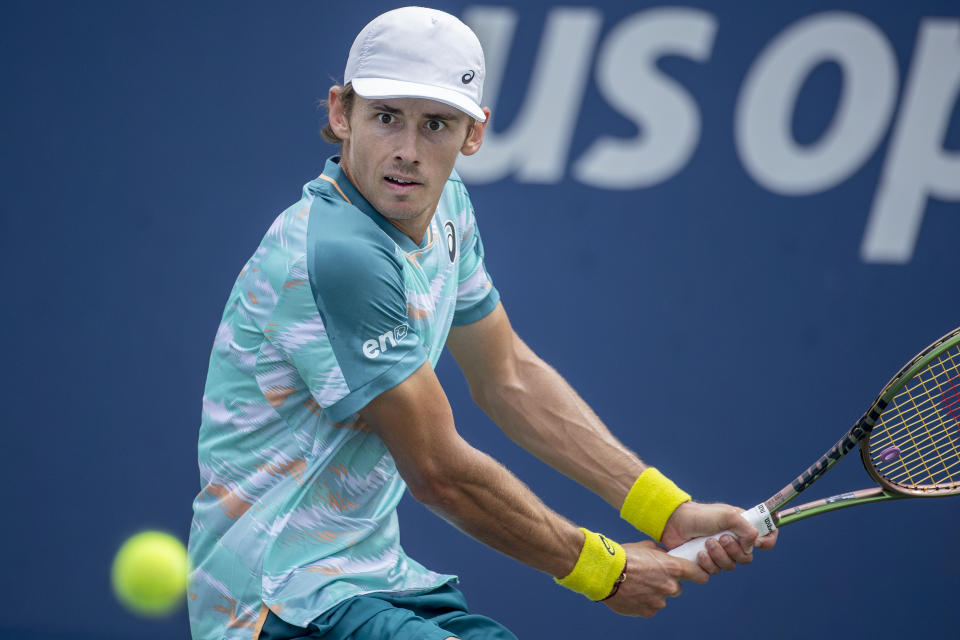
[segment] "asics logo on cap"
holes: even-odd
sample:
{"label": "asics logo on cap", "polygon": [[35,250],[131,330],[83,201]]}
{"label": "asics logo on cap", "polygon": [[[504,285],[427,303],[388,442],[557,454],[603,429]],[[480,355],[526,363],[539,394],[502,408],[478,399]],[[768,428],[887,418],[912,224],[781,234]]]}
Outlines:
{"label": "asics logo on cap", "polygon": [[462,75],[461,80],[463,84],[468,84],[472,81],[475,76],[475,72],[472,70]]}

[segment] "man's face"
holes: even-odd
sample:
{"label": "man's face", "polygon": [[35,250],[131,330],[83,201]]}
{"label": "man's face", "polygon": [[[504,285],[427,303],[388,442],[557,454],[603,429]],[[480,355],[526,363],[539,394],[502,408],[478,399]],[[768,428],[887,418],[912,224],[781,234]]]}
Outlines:
{"label": "man's face", "polygon": [[338,120],[335,108],[331,108],[331,125],[343,141],[341,166],[364,197],[385,217],[396,221],[409,220],[433,213],[459,153],[471,154],[479,148],[483,128],[478,122],[479,138],[475,131],[467,138],[470,117],[457,109],[436,101],[412,98],[366,99],[356,95],[349,121],[344,117]]}

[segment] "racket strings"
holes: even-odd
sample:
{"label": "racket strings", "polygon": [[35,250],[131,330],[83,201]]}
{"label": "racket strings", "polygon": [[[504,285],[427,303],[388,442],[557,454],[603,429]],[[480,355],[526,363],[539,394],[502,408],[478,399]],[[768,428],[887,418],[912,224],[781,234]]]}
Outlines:
{"label": "racket strings", "polygon": [[[903,438],[910,430],[918,426],[927,425],[928,430],[932,421],[942,421],[948,428],[950,419],[955,423],[959,422],[956,415],[960,406],[960,381],[952,381],[946,390],[938,383],[938,390],[945,396],[951,396],[954,388],[958,397],[945,397],[945,404],[954,411],[945,416],[936,401],[936,396],[930,396],[930,389],[925,386],[926,380],[917,380],[915,386],[923,384],[925,399],[919,403],[909,393],[912,389],[906,389],[896,396],[878,421],[872,439],[872,444],[892,445]],[[944,372],[948,373],[956,371],[960,374],[960,365],[951,363],[951,367]],[[903,398],[909,398],[911,406],[905,409],[903,405]],[[897,416],[890,416],[893,411]]]}
{"label": "racket strings", "polygon": [[[939,420],[939,426],[945,426],[934,403],[932,411],[928,411],[924,419],[914,423],[917,428],[916,433],[908,427],[906,434],[913,448],[913,453],[904,458],[902,465],[905,473],[895,477],[900,481],[907,480],[906,484],[916,486],[922,483],[933,484],[946,480],[951,483],[955,483],[950,471],[960,460],[954,446],[952,465],[945,461],[940,448],[940,444],[952,444],[952,440],[947,429],[931,430],[931,422]],[[924,416],[912,395],[907,394],[912,406],[908,408]],[[902,418],[902,411],[896,406],[897,416]],[[907,462],[912,459],[918,462],[911,467]],[[941,469],[943,473],[938,479],[936,469]],[[925,383],[921,382],[926,390]],[[920,479],[915,479],[915,474]]]}
{"label": "racket strings", "polygon": [[939,488],[960,489],[960,446],[957,441],[960,431],[960,347],[955,345],[935,358],[897,394],[880,417],[872,435],[870,445],[872,463],[879,473],[892,483],[911,488]]}
{"label": "racket strings", "polygon": [[[942,361],[934,361],[930,366],[912,379],[913,384],[902,390],[887,407],[886,412],[878,421],[878,425],[886,424],[890,433],[895,434],[896,430],[892,428],[899,420],[903,427],[913,427],[925,420],[929,420],[931,415],[941,413],[946,407],[948,416],[941,416],[943,420],[958,419],[957,413],[960,406],[960,397],[954,397],[954,393],[960,396],[960,364],[953,360],[954,354],[947,352],[941,356]],[[918,387],[922,387],[924,399],[918,403],[912,392]],[[933,390],[927,384],[931,378],[939,393],[932,394]],[[898,412],[897,418],[891,418],[891,412]],[[952,373],[958,373],[957,379],[948,376]],[[910,401],[910,407],[905,406],[904,398]],[[914,410],[912,415],[905,415],[910,408]],[[940,371],[934,374],[937,365],[940,365]],[[945,385],[942,380],[945,377],[949,377]],[[956,355],[960,360],[960,352]],[[944,366],[947,361],[950,366]]]}
{"label": "racket strings", "polygon": [[[952,409],[954,402],[949,374],[957,371],[957,363],[952,354],[947,353],[914,378],[910,386],[899,394],[881,420],[881,431],[876,439],[874,463],[891,481],[914,488],[933,485],[958,486],[952,474],[960,461],[955,440],[949,429],[958,423]],[[883,454],[889,449],[888,445],[899,446],[899,457],[884,466]]]}
{"label": "racket strings", "polygon": [[[896,398],[892,408],[893,421],[884,415],[883,424],[887,429],[891,442],[897,441],[912,447],[913,451],[908,448],[907,457],[900,457],[900,466],[910,480],[921,466],[929,478],[932,474],[930,466],[939,463],[944,470],[954,466],[951,462],[960,458],[954,439],[950,437],[950,428],[956,420],[949,410],[953,400],[944,388],[943,378],[958,368],[949,353],[936,363],[915,379],[913,383]],[[888,444],[882,436],[876,440],[881,445]],[[890,427],[900,422],[902,427],[896,430]],[[911,465],[907,462],[913,458],[920,464]],[[942,404],[948,405],[946,413]],[[924,400],[918,400],[917,396],[921,396]],[[911,452],[919,455],[911,457]]]}
{"label": "racket strings", "polygon": [[[925,462],[925,457],[930,457],[935,451],[935,447],[946,445],[949,437],[943,437],[931,442],[925,447],[917,448],[914,464],[910,464],[909,460],[905,461],[901,460],[899,467],[900,473],[896,473],[898,466],[890,470],[881,470],[882,474],[889,480],[894,483],[915,488],[923,486],[925,479],[927,484],[943,485],[943,481],[935,478],[936,474],[931,471],[929,463]],[[960,486],[953,478],[954,473],[960,474],[960,459],[949,459],[942,461],[939,469],[947,482]],[[912,454],[908,450],[907,457]]]}

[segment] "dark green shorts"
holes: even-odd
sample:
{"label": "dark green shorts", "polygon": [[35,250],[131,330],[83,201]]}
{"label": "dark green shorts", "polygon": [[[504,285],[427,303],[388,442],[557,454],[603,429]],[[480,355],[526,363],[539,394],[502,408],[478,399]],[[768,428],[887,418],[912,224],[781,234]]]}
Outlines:
{"label": "dark green shorts", "polygon": [[269,612],[258,640],[322,639],[327,640],[441,640],[453,636],[465,640],[517,640],[516,636],[502,625],[487,617],[468,613],[465,599],[461,592],[448,584],[432,591],[416,595],[394,596],[387,594],[370,594],[349,599],[321,615],[306,628],[295,627]]}

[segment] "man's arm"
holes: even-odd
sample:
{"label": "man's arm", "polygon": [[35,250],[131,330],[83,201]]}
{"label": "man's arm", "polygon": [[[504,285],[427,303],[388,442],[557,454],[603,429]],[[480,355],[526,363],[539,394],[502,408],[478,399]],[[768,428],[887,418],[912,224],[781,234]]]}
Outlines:
{"label": "man's arm", "polygon": [[473,399],[512,440],[544,462],[592,491],[618,509],[635,481],[646,466],[637,456],[614,437],[592,410],[557,372],[536,355],[513,331],[503,307],[499,306],[479,322],[452,328],[446,343],[467,379]]}
{"label": "man's arm", "polygon": [[[453,327],[446,342],[466,377],[474,400],[513,441],[555,469],[594,492],[619,510],[630,489],[646,465],[614,436],[590,408],[558,373],[535,354],[515,333],[502,306],[498,305],[494,311],[476,323]],[[661,541],[671,548],[692,537],[711,534],[729,528],[741,537],[743,548],[732,539],[723,539],[724,545],[711,553],[704,566],[708,571],[733,568],[734,562],[749,562],[757,531],[735,516],[739,510],[723,505],[705,505],[686,503],[678,508],[667,522]],[[757,541],[757,547],[772,547],[773,538]]]}
{"label": "man's arm", "polygon": [[[456,431],[447,399],[431,367],[425,364],[403,382],[379,395],[360,411],[361,418],[384,442],[394,458],[398,469],[416,499],[472,537],[525,564],[559,578],[566,576],[573,570],[584,543],[584,534],[575,526],[545,506],[527,487],[493,459],[467,444]],[[606,603],[618,613],[629,615],[651,615],[664,606],[666,597],[679,594],[679,580],[707,581],[707,573],[692,563],[668,556],[649,542],[623,545],[627,555],[627,575],[621,590]]]}

